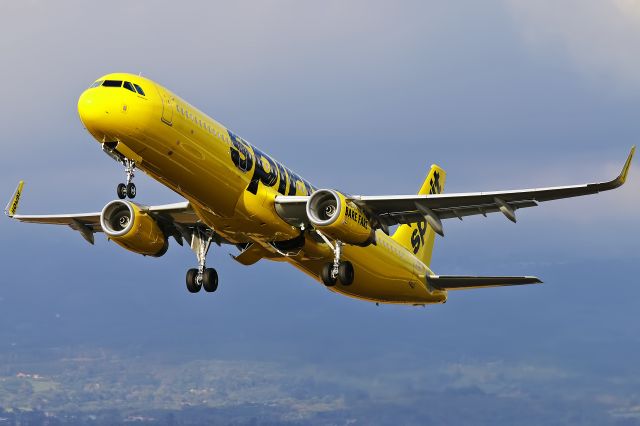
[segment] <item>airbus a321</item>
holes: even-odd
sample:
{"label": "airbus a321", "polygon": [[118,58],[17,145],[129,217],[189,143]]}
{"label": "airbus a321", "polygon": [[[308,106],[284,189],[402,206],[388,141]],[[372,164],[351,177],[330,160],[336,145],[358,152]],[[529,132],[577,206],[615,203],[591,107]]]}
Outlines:
{"label": "airbus a321", "polygon": [[[117,199],[106,204],[100,212],[75,214],[37,215],[16,214],[24,185],[21,181],[5,212],[9,217],[24,222],[69,226],[93,245],[95,232],[103,232],[107,238],[128,250],[142,255],[160,257],[167,251],[170,239],[189,246],[197,257],[197,267],[186,272],[186,286],[189,292],[214,292],[218,287],[218,273],[205,264],[211,243],[236,245],[240,252],[233,259],[246,266],[264,259],[288,262],[337,293],[372,302],[417,305],[445,303],[450,290],[541,283],[538,278],[530,276],[460,276],[435,274],[430,266],[436,233],[443,236],[443,221],[498,212],[514,223],[517,209],[537,206],[541,202],[596,193],[616,188],[625,183],[635,148],[631,150],[619,176],[611,181],[549,188],[469,193],[443,193],[446,177],[445,170],[433,164],[416,195],[371,196],[346,194],[334,189],[320,189],[158,83],[138,75],[115,73],[98,78],[78,99],[78,112],[82,123],[106,154],[125,167],[126,181],[117,185]],[[138,168],[183,197],[186,201],[172,204],[149,206],[133,202],[137,192],[133,179]]]}

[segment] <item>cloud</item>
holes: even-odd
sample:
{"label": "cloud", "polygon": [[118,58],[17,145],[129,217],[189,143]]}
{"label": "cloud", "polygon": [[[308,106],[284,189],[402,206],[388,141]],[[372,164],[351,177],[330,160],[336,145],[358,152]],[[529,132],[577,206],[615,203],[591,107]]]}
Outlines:
{"label": "cloud", "polygon": [[542,55],[564,54],[575,66],[579,72],[584,74],[590,81],[613,87],[621,93],[631,91],[637,94],[640,90],[640,2],[636,0],[567,0],[563,1],[543,0],[538,1],[516,0],[506,0],[507,5],[523,38],[530,47]]}

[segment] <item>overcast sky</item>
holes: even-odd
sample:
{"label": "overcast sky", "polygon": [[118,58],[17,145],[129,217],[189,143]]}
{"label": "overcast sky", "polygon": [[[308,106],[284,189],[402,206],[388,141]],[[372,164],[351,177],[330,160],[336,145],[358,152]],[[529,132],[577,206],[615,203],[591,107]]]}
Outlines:
{"label": "overcast sky", "polygon": [[[0,4],[0,42],[3,101],[0,105],[3,153],[0,162],[0,193],[8,200],[19,178],[27,180],[20,211],[26,213],[97,211],[115,196],[115,185],[124,178],[122,168],[102,153],[78,120],[76,102],[81,92],[101,74],[120,71],[140,73],[161,83],[320,187],[336,187],[358,194],[415,193],[430,164],[438,163],[448,171],[447,193],[582,183],[614,178],[640,131],[640,3],[634,0],[495,1],[367,1],[153,2],[19,1]],[[560,201],[520,212],[517,226],[498,216],[446,222],[446,239],[438,239],[432,267],[437,273],[539,275],[547,284],[534,288],[498,289],[452,293],[446,305],[419,309],[381,307],[337,296],[287,265],[262,262],[247,269],[229,259],[228,248],[213,247],[208,262],[219,269],[221,285],[216,295],[187,294],[183,282],[186,269],[196,264],[191,252],[174,245],[162,259],[148,259],[129,253],[99,237],[93,248],[70,230],[0,221],[3,278],[0,286],[1,344],[36,345],[66,343],[94,345],[206,348],[212,356],[250,358],[285,357],[302,364],[316,362],[327,344],[356,360],[371,353],[382,359],[397,353],[451,360],[490,359],[568,366],[584,361],[585,371],[612,368],[603,359],[616,360],[617,375],[631,367],[639,342],[637,263],[640,258],[640,179],[636,160],[628,184],[620,190],[583,199]],[[149,203],[178,202],[180,197],[139,173],[137,202]]]}

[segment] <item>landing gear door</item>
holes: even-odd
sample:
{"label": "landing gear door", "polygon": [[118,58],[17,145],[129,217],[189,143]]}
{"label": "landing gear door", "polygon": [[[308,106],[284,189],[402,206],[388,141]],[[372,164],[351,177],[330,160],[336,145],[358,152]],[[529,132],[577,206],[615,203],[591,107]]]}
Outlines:
{"label": "landing gear door", "polygon": [[160,91],[160,95],[162,99],[163,110],[162,111],[162,116],[161,118],[163,122],[171,126],[172,125],[173,111],[175,102],[174,98],[164,91]]}

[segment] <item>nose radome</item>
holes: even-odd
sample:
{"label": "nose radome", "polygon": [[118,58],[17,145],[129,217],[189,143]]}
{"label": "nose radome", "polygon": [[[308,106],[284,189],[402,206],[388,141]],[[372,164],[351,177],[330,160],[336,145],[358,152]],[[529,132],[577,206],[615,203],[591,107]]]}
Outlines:
{"label": "nose radome", "polygon": [[82,93],[78,101],[78,112],[81,120],[86,129],[98,139],[98,135],[104,131],[104,126],[109,112],[105,110],[105,105],[101,102],[99,94],[97,93],[95,89],[88,89]]}

